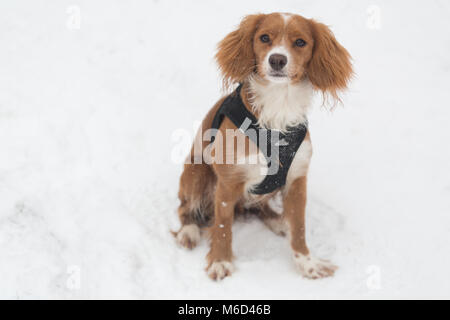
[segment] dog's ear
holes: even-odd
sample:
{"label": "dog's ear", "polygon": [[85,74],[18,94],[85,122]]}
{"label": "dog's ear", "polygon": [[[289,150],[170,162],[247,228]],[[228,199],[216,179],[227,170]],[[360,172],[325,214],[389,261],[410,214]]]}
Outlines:
{"label": "dog's ear", "polygon": [[341,45],[340,45],[331,31],[326,25],[313,20],[309,20],[314,40],[314,46],[312,56],[307,68],[307,73],[308,77],[315,88],[322,91],[325,94],[330,94],[334,99],[339,100],[338,92],[347,88],[348,83],[352,76],[353,72],[351,61],[351,57],[347,50]]}
{"label": "dog's ear", "polygon": [[255,69],[255,56],[253,48],[253,39],[258,26],[265,15],[263,14],[247,15],[241,22],[237,30],[234,31],[227,35],[218,45],[218,50],[215,57],[223,76],[225,87],[236,82],[241,82],[247,78]]}

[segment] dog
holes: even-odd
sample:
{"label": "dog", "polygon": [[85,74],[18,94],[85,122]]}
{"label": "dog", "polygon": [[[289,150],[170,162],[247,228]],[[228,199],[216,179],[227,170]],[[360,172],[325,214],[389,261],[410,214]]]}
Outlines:
{"label": "dog", "polygon": [[[311,139],[307,126],[307,113],[315,91],[339,103],[339,93],[347,88],[353,74],[350,54],[338,41],[326,25],[299,15],[283,13],[247,15],[236,29],[219,42],[216,59],[223,77],[225,87],[239,86],[237,90],[219,100],[204,118],[188,156],[180,179],[179,196],[180,204],[178,211],[181,227],[174,235],[178,244],[189,249],[194,248],[200,240],[202,228],[208,230],[210,238],[210,250],[207,256],[206,272],[212,280],[221,280],[234,272],[232,245],[232,224],[236,214],[252,213],[260,217],[269,228],[278,234],[289,236],[295,263],[300,273],[306,278],[315,279],[332,276],[337,268],[328,261],[316,258],[310,254],[305,237],[305,209],[307,198],[307,175],[312,153]],[[261,148],[261,142],[267,142],[267,131],[273,136],[280,135],[288,140],[286,150],[273,159]],[[282,212],[277,212],[273,205],[275,198],[282,200]],[[250,129],[265,130],[265,134],[250,135]],[[275,173],[269,174],[269,166],[275,167]],[[270,148],[278,144],[269,142]]]}

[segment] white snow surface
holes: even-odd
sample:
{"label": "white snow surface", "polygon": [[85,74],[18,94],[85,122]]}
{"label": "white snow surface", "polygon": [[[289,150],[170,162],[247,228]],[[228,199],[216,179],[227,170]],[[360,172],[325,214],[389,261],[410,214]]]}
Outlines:
{"label": "white snow surface", "polygon": [[[248,299],[367,298],[450,298],[450,5],[449,1],[305,0],[214,1],[76,0],[50,1],[6,0],[0,2],[0,298],[19,299],[135,298],[139,299],[202,298]],[[222,93],[218,71],[213,59],[216,44],[248,13],[277,11],[297,13],[326,23],[353,56],[356,76],[340,107],[331,112],[322,107],[318,98],[309,119],[314,151],[310,173],[307,215],[307,235],[312,254],[340,266],[334,277],[320,280],[303,279],[295,268],[288,240],[272,234],[258,219],[237,221],[232,229],[236,272],[220,283],[211,282],[205,272],[208,244],[205,238],[193,252],[178,248],[169,230],[178,229],[177,204],[178,180],[183,166],[174,159],[186,156],[179,139],[184,129],[192,137],[194,128]],[[81,16],[79,30],[70,20],[79,8]]]}

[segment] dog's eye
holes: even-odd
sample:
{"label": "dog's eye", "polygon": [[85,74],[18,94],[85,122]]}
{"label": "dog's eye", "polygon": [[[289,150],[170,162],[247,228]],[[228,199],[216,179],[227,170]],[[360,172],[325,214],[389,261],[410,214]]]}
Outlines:
{"label": "dog's eye", "polygon": [[295,45],[299,47],[304,47],[306,45],[306,41],[305,41],[302,39],[298,39],[295,41]]}
{"label": "dog's eye", "polygon": [[261,36],[260,37],[261,42],[266,43],[267,43],[271,40],[270,39],[269,35],[265,34]]}

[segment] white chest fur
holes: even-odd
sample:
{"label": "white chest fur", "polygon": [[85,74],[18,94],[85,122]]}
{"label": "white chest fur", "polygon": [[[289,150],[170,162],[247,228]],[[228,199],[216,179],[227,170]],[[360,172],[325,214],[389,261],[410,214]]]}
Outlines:
{"label": "white chest fur", "polygon": [[306,80],[295,84],[287,83],[273,83],[255,76],[250,79],[250,91],[252,94],[251,103],[254,111],[258,113],[259,124],[267,128],[285,131],[290,126],[294,126],[306,122],[307,113],[312,101],[313,93],[313,89],[311,83]]}
{"label": "white chest fur", "polygon": [[[250,81],[250,88],[253,97],[251,102],[254,110],[259,112],[258,120],[260,125],[270,129],[276,129],[284,131],[290,126],[294,126],[307,121],[307,112],[311,103],[313,92],[312,86],[307,80],[296,84],[284,83],[273,83],[253,77]],[[309,139],[305,139],[296,154],[287,175],[286,188],[297,178],[307,174],[312,153],[312,146]],[[263,180],[268,171],[266,162],[262,161],[257,165],[248,165],[243,168],[247,178],[247,190],[249,191]],[[259,155],[254,154],[249,156],[264,159],[264,156],[259,151]]]}

